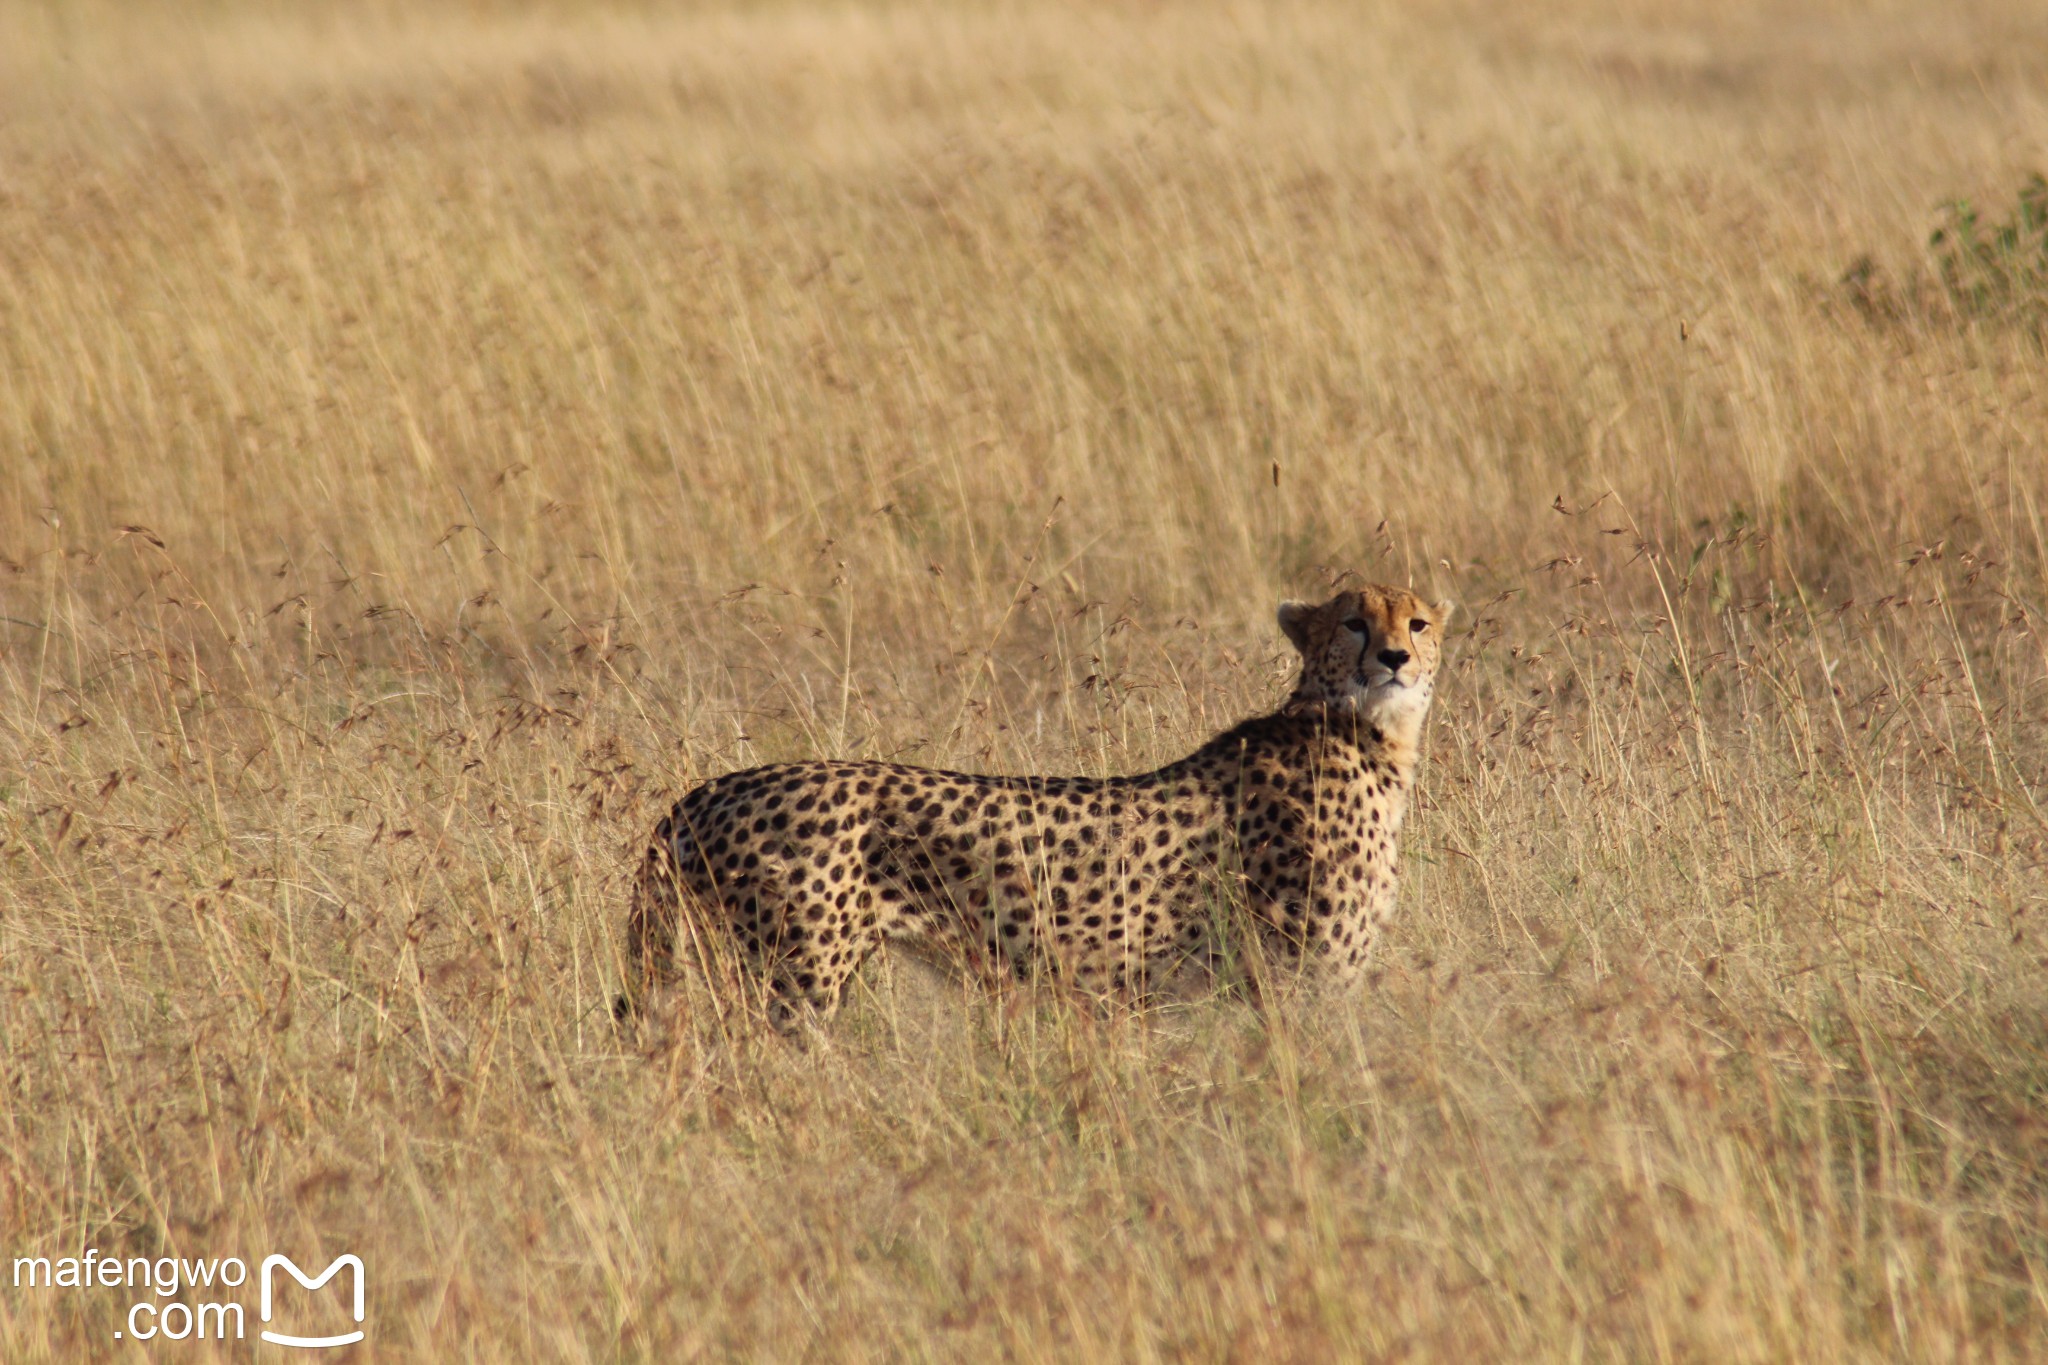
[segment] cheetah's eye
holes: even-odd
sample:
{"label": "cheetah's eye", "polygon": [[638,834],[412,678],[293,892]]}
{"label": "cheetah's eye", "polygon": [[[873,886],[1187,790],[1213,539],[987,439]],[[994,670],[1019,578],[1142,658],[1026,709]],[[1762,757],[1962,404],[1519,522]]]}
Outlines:
{"label": "cheetah's eye", "polygon": [[1419,635],[1427,631],[1430,622],[1419,618],[1411,620],[1409,624],[1411,634]]}
{"label": "cheetah's eye", "polygon": [[1361,617],[1354,617],[1346,620],[1343,624],[1346,629],[1361,635],[1368,635],[1369,629],[1367,621]]}

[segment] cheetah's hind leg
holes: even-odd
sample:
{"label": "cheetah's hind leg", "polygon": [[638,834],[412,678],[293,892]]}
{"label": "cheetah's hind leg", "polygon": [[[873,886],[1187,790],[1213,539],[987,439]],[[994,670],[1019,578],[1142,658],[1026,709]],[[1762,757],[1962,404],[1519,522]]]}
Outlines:
{"label": "cheetah's hind leg", "polygon": [[799,892],[782,903],[772,915],[760,915],[756,921],[771,923],[760,957],[763,970],[763,1002],[769,1023],[784,1036],[795,1036],[807,1026],[827,1024],[839,1009],[851,980],[880,942],[880,933],[828,899]]}

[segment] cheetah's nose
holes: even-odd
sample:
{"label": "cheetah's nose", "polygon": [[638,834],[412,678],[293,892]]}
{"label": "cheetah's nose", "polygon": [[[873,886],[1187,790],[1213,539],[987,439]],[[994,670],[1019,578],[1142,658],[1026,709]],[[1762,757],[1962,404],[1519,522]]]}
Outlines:
{"label": "cheetah's nose", "polygon": [[1393,649],[1381,650],[1378,656],[1379,661],[1391,670],[1397,671],[1408,662],[1410,655],[1408,651]]}

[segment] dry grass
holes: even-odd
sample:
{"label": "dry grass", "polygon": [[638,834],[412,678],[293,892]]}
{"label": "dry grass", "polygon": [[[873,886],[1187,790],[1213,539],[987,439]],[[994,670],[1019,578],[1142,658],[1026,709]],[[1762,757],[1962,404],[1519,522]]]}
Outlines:
{"label": "dry grass", "polygon": [[[0,1251],[366,1258],[377,1359],[969,1358],[2028,1359],[2048,1351],[2048,652],[2048,369],[2034,334],[1921,307],[1870,311],[1834,283],[1859,254],[1907,279],[1940,199],[2013,188],[2048,136],[2048,34],[2037,5],[1800,4],[766,5],[695,11],[45,2],[0,9]],[[1357,1009],[1269,1019],[1222,1000],[1146,1020],[892,988],[884,969],[821,1045],[610,1029],[624,870],[658,808],[701,775],[791,754],[876,755],[1000,770],[1126,771],[1162,760],[1278,695],[1273,602],[1344,567],[1466,602],[1438,709],[1398,929]],[[0,1290],[8,1358],[246,1358],[247,1348],[115,1342],[132,1293]]]}

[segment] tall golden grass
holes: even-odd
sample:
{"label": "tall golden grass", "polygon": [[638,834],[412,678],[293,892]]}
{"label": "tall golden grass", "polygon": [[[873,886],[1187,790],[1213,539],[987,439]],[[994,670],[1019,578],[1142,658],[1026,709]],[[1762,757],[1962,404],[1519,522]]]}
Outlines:
{"label": "tall golden grass", "polygon": [[[2035,332],[1956,309],[1924,279],[1935,206],[1960,193],[1994,204],[2048,155],[2048,28],[2038,6],[1789,3],[773,4],[704,8],[41,1],[0,8],[0,1253],[364,1258],[375,1359],[2038,1359],[2048,1348],[2047,366]],[[626,872],[657,812],[702,776],[791,755],[878,756],[996,771],[1132,771],[1274,701],[1286,679],[1272,605],[1351,570],[1465,602],[1435,714],[1398,923],[1358,1004],[1277,1017],[1225,1000],[1136,1017],[922,983],[879,961],[832,1033],[804,1048],[719,1030],[700,1009],[625,1035],[610,1026]],[[247,1359],[249,1344],[118,1340],[136,1291],[23,1289],[0,1283],[6,1358]],[[1867,254],[1889,294],[1837,284]]]}

